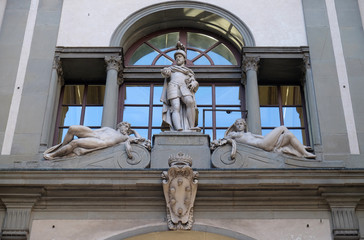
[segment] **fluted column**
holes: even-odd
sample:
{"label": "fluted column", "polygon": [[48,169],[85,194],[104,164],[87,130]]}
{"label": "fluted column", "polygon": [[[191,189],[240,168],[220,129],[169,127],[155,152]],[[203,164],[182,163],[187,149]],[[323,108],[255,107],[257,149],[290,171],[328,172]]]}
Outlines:
{"label": "fluted column", "polygon": [[43,125],[40,145],[39,152],[44,152],[49,144],[51,144],[51,132],[53,120],[53,116],[55,116],[57,108],[56,100],[57,98],[57,90],[60,91],[58,85],[63,85],[63,72],[61,64],[59,57],[55,57],[54,59],[50,83],[49,88],[46,108],[45,112]]}
{"label": "fluted column", "polygon": [[257,73],[259,60],[261,60],[257,57],[244,57],[242,64],[243,70],[246,74],[246,84],[245,88],[246,96],[246,105],[248,112],[247,118],[248,130],[250,132],[261,135],[262,133],[261,129],[260,106],[259,102],[258,83]]}
{"label": "fluted column", "polygon": [[102,127],[108,127],[115,128],[116,126],[118,106],[118,91],[119,87],[118,82],[118,74],[121,69],[121,56],[106,56],[105,61],[107,65],[107,73],[105,93],[102,120]]}

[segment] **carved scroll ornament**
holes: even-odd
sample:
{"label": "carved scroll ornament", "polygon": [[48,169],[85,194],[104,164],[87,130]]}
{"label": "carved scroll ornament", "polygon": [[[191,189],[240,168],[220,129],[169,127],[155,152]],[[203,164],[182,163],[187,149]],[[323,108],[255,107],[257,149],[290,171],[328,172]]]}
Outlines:
{"label": "carved scroll ornament", "polygon": [[191,230],[193,223],[193,210],[194,202],[197,190],[198,176],[198,172],[192,170],[191,165],[192,165],[192,161],[191,157],[182,153],[179,153],[175,156],[171,155],[168,162],[170,167],[169,170],[162,173],[163,183],[163,189],[167,207],[167,216],[168,226],[170,230]]}

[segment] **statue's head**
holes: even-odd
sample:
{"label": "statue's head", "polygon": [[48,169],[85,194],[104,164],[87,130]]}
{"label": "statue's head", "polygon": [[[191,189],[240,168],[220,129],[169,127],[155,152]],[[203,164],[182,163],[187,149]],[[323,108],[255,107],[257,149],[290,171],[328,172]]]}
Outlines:
{"label": "statue's head", "polygon": [[187,58],[186,55],[186,51],[184,45],[179,41],[178,41],[176,46],[177,50],[174,54],[174,58],[178,64],[178,59],[176,58],[183,57],[183,63],[185,63]]}
{"label": "statue's head", "polygon": [[238,131],[245,131],[246,129],[246,121],[242,118],[240,118],[236,120],[234,124],[235,130]]}
{"label": "statue's head", "polygon": [[121,122],[117,124],[117,128],[121,133],[129,135],[132,134],[131,127],[130,123],[126,122]]}

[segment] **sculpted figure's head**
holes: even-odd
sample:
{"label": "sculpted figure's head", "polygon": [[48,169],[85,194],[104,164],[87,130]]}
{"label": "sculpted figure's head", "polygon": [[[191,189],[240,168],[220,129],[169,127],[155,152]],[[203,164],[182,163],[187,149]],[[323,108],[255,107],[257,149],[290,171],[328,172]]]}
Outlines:
{"label": "sculpted figure's head", "polygon": [[117,129],[123,134],[128,135],[132,134],[131,127],[131,125],[127,122],[121,122],[117,125]]}
{"label": "sculpted figure's head", "polygon": [[246,127],[246,121],[244,119],[240,118],[241,119],[237,119],[234,124],[235,128],[235,130],[241,132],[241,131],[245,131]]}
{"label": "sculpted figure's head", "polygon": [[178,41],[176,46],[177,50],[174,54],[174,58],[176,61],[177,65],[179,65],[179,66],[185,63],[187,58],[186,55],[186,50],[183,44],[179,41]]}

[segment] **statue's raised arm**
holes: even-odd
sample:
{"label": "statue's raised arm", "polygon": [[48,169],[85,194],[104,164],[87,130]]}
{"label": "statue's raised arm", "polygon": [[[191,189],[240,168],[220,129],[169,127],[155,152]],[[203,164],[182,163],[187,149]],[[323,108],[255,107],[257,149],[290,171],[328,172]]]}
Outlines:
{"label": "statue's raised arm", "polygon": [[249,132],[245,132],[246,128],[246,123],[244,119],[237,119],[233,125],[229,127],[225,134],[224,138],[228,141],[235,141],[239,143],[243,143],[265,150],[265,151],[280,152],[293,155],[298,157],[311,158],[315,158],[317,156],[307,151],[307,147],[302,144],[295,136],[292,132],[289,131],[286,127],[282,126],[275,128],[271,132],[264,136],[253,134]]}
{"label": "statue's raised arm", "polygon": [[161,74],[165,79],[161,98],[161,102],[163,102],[162,121],[162,130],[175,131],[201,131],[197,126],[198,121],[198,117],[195,97],[195,93],[198,89],[199,85],[195,78],[194,72],[192,70],[185,66],[186,60],[186,53],[185,48],[182,43],[178,42],[176,46],[177,50],[174,55],[176,64],[162,69]]}

